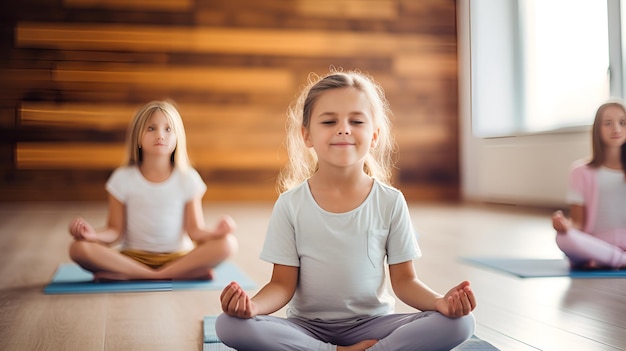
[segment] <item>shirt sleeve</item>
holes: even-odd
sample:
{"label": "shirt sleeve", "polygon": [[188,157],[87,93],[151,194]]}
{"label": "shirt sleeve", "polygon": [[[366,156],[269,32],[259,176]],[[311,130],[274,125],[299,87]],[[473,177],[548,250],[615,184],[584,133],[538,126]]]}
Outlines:
{"label": "shirt sleeve", "polygon": [[128,191],[128,177],[130,172],[128,168],[119,168],[114,170],[112,174],[109,178],[105,186],[105,188],[110,195],[114,197],[118,200],[123,203],[127,203]]}
{"label": "shirt sleeve", "polygon": [[566,203],[572,205],[584,205],[584,199],[586,180],[585,182],[584,166],[579,166],[574,167],[571,171],[570,170],[568,187],[566,195]]}
{"label": "shirt sleeve", "polygon": [[190,169],[185,178],[187,181],[185,182],[187,186],[186,197],[186,201],[189,201],[198,196],[203,196],[207,189],[207,187],[205,183],[198,172],[194,169]]}
{"label": "shirt sleeve", "polygon": [[421,257],[421,251],[417,242],[417,236],[412,224],[411,219],[406,201],[402,193],[399,193],[396,199],[392,216],[388,242],[387,245],[387,258],[388,264],[397,264],[415,259]]}
{"label": "shirt sleeve", "polygon": [[263,260],[275,264],[299,267],[300,265],[299,257],[296,246],[295,229],[293,221],[293,215],[288,207],[288,201],[281,195],[274,206],[270,219],[263,248],[260,257]]}

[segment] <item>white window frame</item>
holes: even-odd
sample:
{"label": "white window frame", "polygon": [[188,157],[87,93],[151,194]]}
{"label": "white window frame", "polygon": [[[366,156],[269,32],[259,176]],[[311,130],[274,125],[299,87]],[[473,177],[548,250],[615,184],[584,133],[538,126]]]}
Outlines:
{"label": "white window frame", "polygon": [[[530,130],[525,127],[526,110],[525,106],[523,66],[521,51],[520,25],[523,20],[519,10],[519,2],[525,0],[470,0],[469,7],[470,11],[471,73],[471,83],[472,135],[482,138],[507,137],[526,135],[552,133],[577,132],[588,127],[592,122],[594,111],[587,111],[590,116],[589,124],[576,126],[561,126],[538,130]],[[609,96],[624,99],[624,73],[622,69],[622,59],[625,55],[626,46],[621,43],[624,31],[621,24],[622,15],[626,10],[622,0],[607,0],[609,44]]]}

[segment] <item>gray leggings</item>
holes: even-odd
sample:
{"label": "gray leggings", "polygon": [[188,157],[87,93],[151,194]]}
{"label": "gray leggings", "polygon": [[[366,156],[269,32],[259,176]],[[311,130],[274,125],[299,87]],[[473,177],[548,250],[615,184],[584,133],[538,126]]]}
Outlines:
{"label": "gray leggings", "polygon": [[334,351],[338,345],[347,346],[369,339],[380,340],[369,351],[387,351],[450,350],[474,335],[475,321],[472,314],[456,319],[448,318],[437,312],[428,311],[408,314],[394,314],[334,322],[327,322],[294,318],[283,318],[271,316],[258,316],[252,319],[242,319],[222,314],[216,320],[216,333],[223,343],[240,351],[301,351],[305,350]]}

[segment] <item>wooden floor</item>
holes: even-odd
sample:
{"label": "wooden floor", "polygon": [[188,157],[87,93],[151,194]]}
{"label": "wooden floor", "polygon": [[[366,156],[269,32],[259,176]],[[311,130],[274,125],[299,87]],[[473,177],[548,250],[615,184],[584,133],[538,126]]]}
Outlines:
{"label": "wooden floor", "polygon": [[[463,279],[470,279],[480,304],[475,312],[477,323],[476,335],[503,350],[624,350],[626,346],[626,279],[586,279],[550,278],[522,279],[459,262],[459,256],[482,255],[521,257],[561,257],[553,239],[548,210],[495,205],[418,204],[410,204],[414,223],[424,255],[416,264],[420,277],[433,288],[442,292]],[[81,215],[98,225],[104,224],[107,209],[103,203],[54,203],[20,204],[0,203],[0,350],[202,350],[201,322],[203,315],[219,314],[218,291],[193,291],[68,295],[44,295],[42,290],[60,262],[70,262],[66,251],[71,239],[65,227],[74,216]],[[272,205],[268,203],[222,203],[205,205],[205,216],[210,222],[223,213],[229,213],[237,220],[240,251],[232,260],[261,285],[268,279],[272,266],[258,259]],[[411,311],[406,306],[398,305],[397,311]]]}

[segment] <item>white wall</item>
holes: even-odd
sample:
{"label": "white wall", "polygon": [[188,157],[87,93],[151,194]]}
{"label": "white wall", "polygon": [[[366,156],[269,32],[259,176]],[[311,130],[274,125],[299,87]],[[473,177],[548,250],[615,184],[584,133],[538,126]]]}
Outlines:
{"label": "white wall", "polygon": [[[465,200],[495,202],[512,204],[563,207],[569,165],[576,159],[587,157],[590,153],[590,133],[588,129],[576,132],[515,136],[499,138],[478,138],[473,135],[471,126],[472,116],[472,79],[470,75],[469,1],[457,1],[458,11],[459,68],[459,97],[461,176],[462,194]],[[492,84],[493,96],[497,96],[501,91],[497,84]]]}

